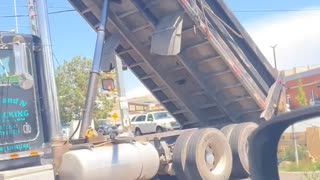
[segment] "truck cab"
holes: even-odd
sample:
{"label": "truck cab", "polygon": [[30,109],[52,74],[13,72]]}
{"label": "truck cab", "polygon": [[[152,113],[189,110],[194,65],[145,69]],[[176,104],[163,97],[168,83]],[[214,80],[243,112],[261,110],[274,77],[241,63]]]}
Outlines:
{"label": "truck cab", "polygon": [[37,53],[41,48],[38,37],[29,35],[0,32],[0,170],[16,168],[40,163],[39,162],[39,157],[42,153],[42,149],[44,141],[42,118],[39,99],[41,91],[38,85],[38,75],[40,75],[38,71],[39,65],[41,65],[39,53]]}

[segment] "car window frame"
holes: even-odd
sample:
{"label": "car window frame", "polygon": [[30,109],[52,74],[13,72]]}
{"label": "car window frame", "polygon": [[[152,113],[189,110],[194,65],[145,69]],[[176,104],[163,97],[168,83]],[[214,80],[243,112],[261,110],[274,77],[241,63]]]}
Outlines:
{"label": "car window frame", "polygon": [[[140,122],[145,122],[146,118],[146,115],[142,115],[138,116],[135,120],[135,122]],[[141,118],[142,120],[141,121],[138,119]],[[139,121],[138,121],[138,120],[139,120]]]}
{"label": "car window frame", "polygon": [[[149,122],[153,122],[154,120],[153,114],[148,114],[147,117],[147,121]],[[152,119],[153,120],[149,120],[149,115]]]}

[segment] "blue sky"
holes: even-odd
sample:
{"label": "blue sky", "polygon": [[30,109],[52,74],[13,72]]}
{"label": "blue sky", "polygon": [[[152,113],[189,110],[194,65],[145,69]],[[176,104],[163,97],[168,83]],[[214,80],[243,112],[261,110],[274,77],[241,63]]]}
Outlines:
{"label": "blue sky", "polygon": [[[268,59],[272,58],[271,54],[270,45],[279,43],[278,52],[279,50],[279,67],[282,69],[287,69],[293,66],[312,65],[318,62],[319,53],[314,51],[320,44],[315,40],[318,36],[315,34],[320,34],[320,27],[316,25],[314,17],[320,17],[320,0],[307,0],[309,1],[296,0],[226,0],[227,3],[251,35]],[[95,33],[76,12],[70,12],[58,14],[50,15],[50,21],[53,51],[61,65],[64,60],[68,60],[77,55],[92,57],[95,43]],[[1,16],[14,15],[13,4],[13,0],[0,3],[0,30],[1,31],[6,31],[14,29],[15,18],[3,18]],[[137,79],[135,79],[131,73],[126,72],[126,86],[128,94],[135,94],[139,92],[145,91]],[[48,0],[49,12],[68,9],[72,9],[67,0]],[[303,9],[319,9],[319,11],[293,12],[238,12],[241,11],[272,10],[301,10]],[[19,31],[27,33],[30,32],[28,28],[29,25],[27,16],[19,18]],[[26,0],[16,0],[18,7],[18,15],[27,15]],[[300,29],[304,27],[296,27],[298,24],[304,24],[306,29]],[[306,30],[305,36],[300,34]],[[297,55],[293,56],[294,51]],[[294,32],[293,29],[299,29]]]}

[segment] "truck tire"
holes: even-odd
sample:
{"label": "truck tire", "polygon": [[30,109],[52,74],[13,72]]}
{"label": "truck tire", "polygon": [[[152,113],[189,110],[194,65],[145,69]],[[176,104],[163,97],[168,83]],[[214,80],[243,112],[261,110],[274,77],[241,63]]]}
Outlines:
{"label": "truck tire", "polygon": [[228,125],[223,127],[220,131],[224,134],[228,141],[228,143],[232,132],[234,128],[235,127],[239,124],[230,124]]}
{"label": "truck tire", "polygon": [[193,134],[189,141],[187,149],[187,158],[185,167],[185,171],[187,171],[190,176],[192,180],[228,180],[230,176],[232,168],[232,154],[231,149],[226,138],[220,130],[212,128],[208,128],[197,131]]}
{"label": "truck tire", "polygon": [[258,126],[257,124],[249,122],[250,123],[244,123],[240,124],[235,127],[234,128],[231,134],[229,142],[231,147],[233,158],[233,165],[231,177],[234,178],[244,179],[249,177],[249,173],[248,148],[248,144],[250,136]]}
{"label": "truck tire", "polygon": [[187,148],[188,142],[192,135],[196,131],[187,131],[189,132],[182,133],[177,139],[174,146],[173,153],[173,168],[175,172],[176,176],[178,180],[191,180],[188,176],[185,171],[186,158]]}

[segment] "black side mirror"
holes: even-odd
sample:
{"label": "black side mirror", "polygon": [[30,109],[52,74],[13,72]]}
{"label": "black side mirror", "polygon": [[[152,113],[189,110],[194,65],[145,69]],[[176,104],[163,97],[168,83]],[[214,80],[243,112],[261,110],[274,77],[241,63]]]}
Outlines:
{"label": "black side mirror", "polygon": [[115,87],[114,80],[110,78],[105,78],[107,79],[102,79],[102,86],[103,90],[111,91],[115,89]]}
{"label": "black side mirror", "polygon": [[278,116],[260,125],[260,126],[252,135],[250,142],[249,152],[250,170],[251,178],[259,180],[275,180],[279,179],[278,166],[277,152],[278,148],[278,143],[283,132],[292,124],[310,119],[320,116],[320,106],[318,105],[292,111]]}

